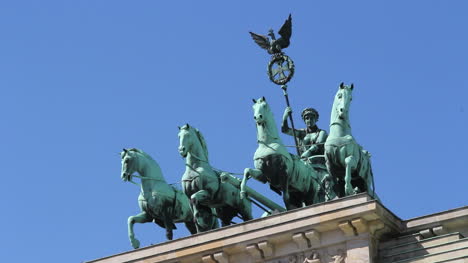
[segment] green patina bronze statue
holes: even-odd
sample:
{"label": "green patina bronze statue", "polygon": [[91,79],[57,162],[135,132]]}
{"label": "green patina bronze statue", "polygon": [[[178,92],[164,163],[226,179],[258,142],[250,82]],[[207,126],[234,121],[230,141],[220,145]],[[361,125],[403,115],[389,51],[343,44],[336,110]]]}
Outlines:
{"label": "green patina bronze statue", "polygon": [[[192,210],[196,221],[196,225],[198,232],[206,231],[217,227],[217,216],[221,220],[222,226],[230,225],[233,216],[238,216],[245,221],[253,219],[250,199],[240,199],[240,190],[230,183],[221,181],[221,172],[214,170],[211,166],[208,159],[208,151],[206,143],[200,131],[186,123],[183,127],[180,127],[178,136],[180,141],[179,150],[180,155],[186,159],[186,170],[182,178],[182,187],[185,194],[190,198]],[[216,215],[212,212],[214,207]]]}
{"label": "green patina bronze statue", "polygon": [[264,183],[269,183],[271,189],[280,194],[283,194],[283,200],[288,211],[306,205],[310,205],[316,202],[320,188],[319,182],[326,174],[325,169],[317,170],[309,163],[300,159],[299,157],[289,153],[283,144],[279,136],[272,112],[264,97],[254,101],[253,109],[254,113],[254,119],[256,123],[258,147],[254,155],[254,161],[255,169],[246,168],[241,186],[241,194],[245,198],[245,188],[247,180],[252,177]]}
{"label": "green patina bronze statue", "polygon": [[[122,164],[121,175],[122,180],[132,182],[133,177],[141,178],[141,190],[138,199],[141,212],[137,215],[128,217],[128,234],[132,245],[135,249],[140,247],[140,242],[135,237],[133,227],[134,223],[145,223],[154,221],[158,225],[166,229],[166,235],[167,239],[171,240],[173,236],[173,229],[177,229],[174,223],[184,222],[187,228],[192,234],[196,234],[196,229],[190,207],[190,201],[183,193],[166,183],[159,166],[148,154],[138,149],[133,148],[131,149],[124,149],[121,153]],[[133,174],[138,172],[139,176]]]}
{"label": "green patina bronze statue", "polygon": [[266,50],[269,54],[273,54],[271,55],[282,53],[282,49],[287,48],[290,43],[290,38],[292,34],[292,19],[290,14],[288,18],[284,23],[278,33],[282,38],[277,39],[272,29],[269,30],[268,36],[258,34],[251,32],[249,32],[254,41],[262,48]]}
{"label": "green patina bronze statue", "polygon": [[[326,131],[317,127],[316,122],[318,121],[319,115],[318,111],[312,108],[307,108],[303,110],[301,116],[307,128],[302,129],[293,129],[288,126],[288,116],[291,121],[292,109],[288,106],[284,111],[281,131],[284,133],[295,137],[298,149],[298,153],[302,159],[307,161],[317,170],[326,170],[324,155],[324,144],[328,135]],[[316,202],[328,201],[334,199],[336,196],[333,191],[332,182],[327,175],[321,179],[320,185],[321,187],[318,193]]]}
{"label": "green patina bronze statue", "polygon": [[[283,133],[293,136],[296,144],[297,156],[288,152],[281,139],[272,113],[265,97],[253,101],[253,110],[256,126],[258,146],[254,154],[254,168],[245,168],[242,181],[229,173],[217,170],[210,165],[206,141],[199,130],[187,124],[179,128],[179,153],[185,160],[185,171],[181,180],[182,192],[167,184],[158,165],[149,155],[138,149],[124,149],[121,154],[122,162],[121,178],[125,181],[133,182],[134,177],[141,179],[141,190],[138,200],[141,213],[128,218],[128,235],[133,247],[138,248],[141,244],[135,237],[133,227],[135,223],[153,222],[166,229],[166,237],[172,240],[175,223],[183,222],[192,234],[219,228],[218,218],[223,226],[231,224],[235,215],[245,221],[252,219],[252,202],[270,214],[286,210],[247,186],[248,179],[253,178],[263,183],[268,183],[271,189],[282,196],[287,210],[293,209],[362,192],[366,192],[377,200],[370,159],[370,154],[357,143],[351,133],[349,118],[349,109],[352,97],[353,85],[348,86],[341,83],[334,99],[330,123],[330,134],[316,126],[319,116],[318,111],[312,108],[303,109],[301,116],[306,126],[302,129],[295,129],[286,85],[291,79],[294,73],[294,62],[282,51],[289,46],[292,33],[292,20],[290,15],[278,32],[281,37],[277,39],[272,29],[266,36],[250,32],[254,41],[272,55],[268,67],[268,74],[271,81],[281,86],[287,105],[283,115],[281,129]],[[316,255],[311,255],[310,260],[317,259]]]}
{"label": "green patina bronze statue", "polygon": [[341,83],[335,96],[331,113],[330,126],[330,133],[325,143],[325,154],[327,169],[333,181],[335,193],[340,197],[355,194],[361,192],[365,192],[377,199],[373,180],[373,176],[370,159],[370,153],[362,148],[355,140],[351,133],[351,128],[349,120],[349,109],[352,98],[353,84],[348,86]]}
{"label": "green patina bronze statue", "polygon": [[[307,159],[313,156],[320,155],[324,155],[324,144],[328,136],[326,131],[321,129],[317,127],[316,123],[319,117],[319,113],[315,109],[311,108],[307,108],[303,110],[301,115],[303,120],[306,125],[306,129],[296,129],[295,134],[298,139],[300,150],[301,158]],[[290,107],[286,107],[283,116],[283,120],[281,128],[281,131],[286,134],[293,136],[293,130],[288,125],[287,120],[292,111]],[[324,159],[315,158],[317,159],[312,159],[313,162],[320,162]]]}

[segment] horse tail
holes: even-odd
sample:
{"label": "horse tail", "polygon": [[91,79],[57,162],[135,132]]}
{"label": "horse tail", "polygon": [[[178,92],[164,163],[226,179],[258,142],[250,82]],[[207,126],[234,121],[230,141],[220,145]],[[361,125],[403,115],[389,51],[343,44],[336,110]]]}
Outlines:
{"label": "horse tail", "polygon": [[375,187],[376,189],[375,184],[373,173],[371,169],[370,172],[372,180],[373,194],[373,198],[376,198],[376,195],[375,191],[376,193]]}
{"label": "horse tail", "polygon": [[370,157],[371,157],[371,155],[370,153],[366,151],[366,154],[368,162],[368,174],[371,178],[372,188],[372,198],[377,199],[376,196],[375,192],[376,192],[375,188],[375,183],[372,169]]}

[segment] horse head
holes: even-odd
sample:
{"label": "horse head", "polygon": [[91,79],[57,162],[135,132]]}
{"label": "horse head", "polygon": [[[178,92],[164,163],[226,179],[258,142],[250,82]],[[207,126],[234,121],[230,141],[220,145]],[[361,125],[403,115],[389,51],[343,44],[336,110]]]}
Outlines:
{"label": "horse head", "polygon": [[[349,109],[352,98],[352,91],[354,87],[353,83],[349,86],[343,84],[345,83],[341,83],[335,97],[333,105],[333,109],[335,117],[342,121],[345,120],[347,121],[349,117]],[[335,120],[337,119],[333,120],[332,119],[332,123],[338,120]]]}
{"label": "horse head", "polygon": [[267,117],[271,114],[271,111],[268,104],[267,103],[265,97],[263,97],[257,100],[253,99],[254,104],[253,107],[254,115],[254,119],[257,125],[264,126],[267,121]]}
{"label": "horse head", "polygon": [[123,181],[131,181],[133,173],[137,172],[136,171],[136,161],[137,163],[136,152],[132,149],[125,149],[125,147],[121,153],[121,161],[122,165],[121,172],[121,177]]}
{"label": "horse head", "polygon": [[265,97],[257,99],[258,100],[253,99],[254,105],[253,104],[254,119],[256,123],[258,139],[261,141],[265,142],[271,139],[276,141],[279,137],[278,132],[274,119],[273,114],[267,102],[266,101]]}
{"label": "horse head", "polygon": [[207,149],[206,142],[199,130],[193,127],[188,124],[183,125],[185,126],[179,127],[179,131],[178,135],[179,139],[179,154],[185,159],[189,153],[199,159],[202,158],[203,161],[208,161],[208,153]]}

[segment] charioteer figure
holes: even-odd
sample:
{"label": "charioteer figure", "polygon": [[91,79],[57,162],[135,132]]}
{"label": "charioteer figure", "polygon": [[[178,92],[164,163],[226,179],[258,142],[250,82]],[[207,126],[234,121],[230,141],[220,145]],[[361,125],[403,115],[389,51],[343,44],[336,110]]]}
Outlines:
{"label": "charioteer figure", "polygon": [[[317,127],[316,123],[319,119],[319,115],[318,111],[312,108],[307,108],[302,111],[301,116],[307,128],[301,129],[295,129],[295,134],[298,140],[299,148],[299,152],[302,158],[307,159],[312,156],[324,154],[324,144],[328,136],[327,132]],[[291,107],[286,107],[283,115],[283,119],[281,129],[283,133],[293,136],[293,129],[288,126],[287,118],[292,112]],[[323,158],[316,158],[311,160],[313,164],[314,163],[324,163]]]}

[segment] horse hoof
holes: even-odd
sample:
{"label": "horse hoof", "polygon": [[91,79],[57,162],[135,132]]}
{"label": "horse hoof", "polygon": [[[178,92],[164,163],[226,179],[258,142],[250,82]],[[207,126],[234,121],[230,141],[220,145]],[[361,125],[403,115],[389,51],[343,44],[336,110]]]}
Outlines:
{"label": "horse hoof", "polygon": [[352,187],[345,187],[345,194],[346,196],[355,194],[355,192]]}
{"label": "horse hoof", "polygon": [[131,242],[132,246],[134,249],[138,249],[140,246],[140,241],[137,239],[132,239]]}
{"label": "horse hoof", "polygon": [[353,190],[354,195],[355,194],[358,194],[360,192],[358,187],[355,187]]}

